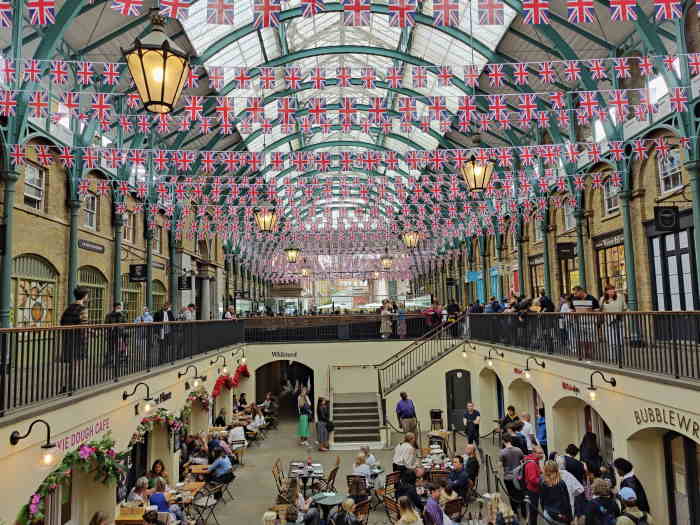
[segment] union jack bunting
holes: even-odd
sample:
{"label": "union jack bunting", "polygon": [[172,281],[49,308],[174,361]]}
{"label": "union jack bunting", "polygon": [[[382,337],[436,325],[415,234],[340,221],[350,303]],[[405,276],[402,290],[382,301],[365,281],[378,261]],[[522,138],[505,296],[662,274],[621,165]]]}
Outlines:
{"label": "union jack bunting", "polygon": [[280,0],[254,0],[253,8],[254,18],[254,24],[255,28],[278,27],[280,22],[279,17],[281,6]]}
{"label": "union jack bunting", "polygon": [[632,21],[637,20],[637,0],[610,0],[611,21]]}
{"label": "union jack bunting", "polygon": [[631,68],[628,61],[628,57],[619,57],[613,59],[614,63],[613,67],[615,74],[618,79],[631,78]]}
{"label": "union jack bunting", "polygon": [[348,87],[351,85],[350,82],[352,78],[352,72],[350,67],[340,67],[336,69],[336,77],[338,81],[338,87]]}
{"label": "union jack bunting", "polygon": [[578,24],[587,23],[585,24],[593,23],[595,11],[594,10],[593,0],[567,0],[568,20],[571,23]]}
{"label": "union jack bunting", "polygon": [[25,82],[39,82],[41,74],[41,69],[39,65],[39,61],[35,59],[29,59],[25,60],[23,70],[23,77]]}
{"label": "union jack bunting", "polygon": [[652,62],[649,56],[643,56],[638,58],[638,65],[640,69],[641,76],[650,76],[654,74],[654,67]]}
{"label": "union jack bunting", "polygon": [[303,7],[302,17],[312,17],[321,12],[325,10],[325,2],[322,0],[301,0],[301,4]]}
{"label": "union jack bunting", "polygon": [[437,73],[438,81],[438,85],[441,87],[446,87],[450,86],[453,77],[452,70],[450,66],[440,66]]}
{"label": "union jack bunting", "polygon": [[181,0],[159,0],[160,8],[160,14],[164,16],[181,20],[185,20],[189,15],[189,8],[192,3],[191,1]]}
{"label": "union jack bunting", "polygon": [[303,76],[300,67],[292,66],[286,66],[284,72],[284,78],[287,88],[297,90],[301,88],[301,84],[303,80]]}
{"label": "union jack bunting", "polygon": [[30,24],[33,25],[40,25],[55,24],[56,20],[55,15],[55,0],[26,0],[26,6],[29,12]]}
{"label": "union jack bunting", "polygon": [[524,14],[523,23],[535,25],[544,24],[549,24],[549,0],[525,0],[522,4]]}
{"label": "union jack bunting", "polygon": [[371,89],[376,87],[376,73],[373,67],[365,67],[361,69],[361,76],[360,78],[362,83],[362,87],[366,89]]}
{"label": "union jack bunting", "polygon": [[370,0],[342,0],[343,10],[343,24],[350,26],[366,26],[370,25],[371,4]]}
{"label": "union jack bunting", "polygon": [[427,71],[426,67],[422,66],[412,66],[412,84],[413,88],[422,88],[427,87]]}
{"label": "union jack bunting", "polygon": [[[403,77],[402,72],[402,68],[398,67],[390,67],[387,69],[387,73],[385,77],[385,80],[390,88],[397,89],[402,87],[402,83]],[[699,66],[700,68],[700,62],[698,62]],[[700,54],[697,55],[700,56]]]}
{"label": "union jack bunting", "polygon": [[260,68],[259,85],[260,89],[274,89],[276,86],[276,78],[275,73],[273,68],[268,67]]}
{"label": "union jack bunting", "polygon": [[464,67],[463,74],[463,80],[466,85],[473,87],[477,85],[478,80],[480,73],[479,68],[475,65],[468,65]]}
{"label": "union jack bunting", "polygon": [[113,86],[117,85],[120,75],[120,65],[115,63],[107,63],[103,65],[102,77],[104,84],[108,85]]}
{"label": "union jack bunting", "polygon": [[15,115],[16,109],[17,104],[15,96],[15,92],[10,90],[2,90],[0,93],[0,116],[4,116],[7,117]]}
{"label": "union jack bunting", "polygon": [[552,62],[542,62],[539,69],[538,74],[541,81],[545,84],[550,84],[554,82],[556,76],[556,72],[553,67]]}
{"label": "union jack bunting", "polygon": [[208,76],[209,82],[209,87],[213,89],[219,89],[223,88],[224,82],[224,74],[223,67],[217,66],[213,66],[209,68]]}
{"label": "union jack bunting", "polygon": [[686,88],[682,87],[673,87],[669,99],[672,111],[677,112],[684,112],[688,110],[688,97],[686,93]]}
{"label": "union jack bunting", "polygon": [[460,17],[459,12],[460,5],[458,1],[454,0],[433,0],[433,6],[434,26],[458,26]]}
{"label": "union jack bunting", "polygon": [[26,151],[24,146],[20,144],[11,144],[11,150],[10,155],[13,165],[17,166],[21,166],[25,164],[26,156]]}
{"label": "union jack bunting", "polygon": [[12,18],[13,10],[12,3],[8,1],[0,1],[0,27],[10,27],[12,23]]}
{"label": "union jack bunting", "polygon": [[325,69],[320,67],[316,67],[312,69],[310,80],[314,89],[321,89],[325,88],[326,84],[326,76]]}
{"label": "union jack bunting", "polygon": [[389,25],[393,27],[413,27],[415,24],[415,16],[417,8],[417,0],[389,0],[388,8],[390,13]]}
{"label": "union jack bunting", "polygon": [[143,0],[112,0],[110,4],[110,8],[115,11],[119,12],[122,16],[140,16],[143,5]]}
{"label": "union jack bunting", "polygon": [[81,85],[86,86],[91,84],[93,80],[94,70],[94,65],[90,62],[78,62],[78,69],[76,73],[77,76]]}
{"label": "union jack bunting", "polygon": [[491,87],[502,87],[503,83],[505,79],[505,74],[503,71],[503,64],[489,64],[488,68],[487,75],[489,79],[489,83]]}
{"label": "union jack bunting", "polygon": [[592,77],[595,80],[604,80],[608,78],[606,69],[604,64],[603,59],[590,59],[588,67]]}
{"label": "union jack bunting", "polygon": [[96,117],[100,120],[107,119],[111,110],[111,105],[109,99],[109,94],[101,93],[97,93],[92,96],[92,101],[90,107],[94,112]]}
{"label": "union jack bunting", "polygon": [[49,106],[47,99],[47,94],[43,91],[33,91],[27,105],[31,110],[31,116],[34,118],[41,118],[45,117]]}
{"label": "union jack bunting", "polygon": [[199,85],[199,66],[191,66],[190,71],[189,69],[188,76],[186,82],[186,87],[189,89],[197,88]]}
{"label": "union jack bunting", "polygon": [[504,4],[499,0],[479,0],[478,5],[478,19],[480,25],[504,25]]}
{"label": "union jack bunting", "polygon": [[252,78],[247,68],[245,67],[236,67],[236,73],[233,79],[236,83],[238,89],[249,89],[251,86]]}
{"label": "union jack bunting", "polygon": [[234,3],[229,0],[207,0],[207,21],[209,24],[222,25],[234,25]]}
{"label": "union jack bunting", "polygon": [[681,0],[654,0],[655,12],[655,19],[659,20],[681,19],[683,15],[683,6]]}
{"label": "union jack bunting", "polygon": [[399,97],[397,111],[400,113],[402,122],[411,122],[417,119],[417,110],[416,99],[412,97]]}

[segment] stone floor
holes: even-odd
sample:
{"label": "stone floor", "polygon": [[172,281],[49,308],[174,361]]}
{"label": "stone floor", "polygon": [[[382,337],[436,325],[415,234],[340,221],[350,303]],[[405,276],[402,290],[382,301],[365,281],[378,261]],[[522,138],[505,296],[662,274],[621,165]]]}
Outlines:
{"label": "stone floor", "polygon": [[[316,448],[300,446],[295,436],[296,430],[296,421],[291,418],[286,418],[281,421],[277,429],[268,432],[266,440],[249,448],[246,452],[245,463],[236,473],[237,477],[232,487],[235,500],[218,507],[216,514],[221,525],[232,524],[260,524],[264,512],[275,503],[276,489],[271,471],[275,459],[280,458],[285,469],[291,460],[304,460],[310,455],[314,462],[322,463],[326,474],[332,468],[337,456],[340,456],[340,469],[336,484],[337,489],[341,491],[346,487],[345,476],[351,473],[353,460],[358,451],[341,451],[319,452]],[[369,525],[389,524],[383,505],[380,506],[370,514]],[[391,464],[393,450],[374,450],[373,453],[385,468]],[[464,450],[464,443],[458,440],[458,450]],[[397,435],[394,441],[399,440]]]}

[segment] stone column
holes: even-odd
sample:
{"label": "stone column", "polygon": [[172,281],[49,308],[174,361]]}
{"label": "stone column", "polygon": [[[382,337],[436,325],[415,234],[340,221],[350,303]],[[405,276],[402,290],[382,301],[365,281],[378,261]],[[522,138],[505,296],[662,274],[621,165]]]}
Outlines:
{"label": "stone column", "polygon": [[66,304],[70,303],[72,299],[72,294],[77,285],[78,257],[78,233],[81,204],[80,200],[72,199],[69,202],[70,217],[69,220],[69,236],[68,259],[68,287],[66,299]]}
{"label": "stone column", "polygon": [[146,300],[145,302],[151,312],[153,312],[153,283],[152,285],[153,277],[153,231],[149,228],[147,219],[144,219],[144,235],[146,242]]}
{"label": "stone column", "polygon": [[577,253],[579,269],[579,284],[582,288],[587,289],[586,263],[585,259],[584,238],[584,232],[585,210],[578,208],[573,212],[576,220],[576,235]]}
{"label": "stone column", "polygon": [[18,174],[14,171],[3,171],[2,176],[4,187],[4,192],[3,209],[0,245],[3,249],[0,260],[0,327],[6,328],[11,326],[11,311],[12,265],[13,259],[12,255],[13,237],[13,213],[15,197],[15,188],[18,178]]}
{"label": "stone column", "polygon": [[121,301],[122,290],[121,285],[121,259],[122,249],[123,227],[124,221],[122,215],[115,213],[113,221],[114,223],[113,266],[113,298],[112,303],[119,302]]}
{"label": "stone column", "polygon": [[206,276],[200,281],[202,286],[201,301],[200,309],[201,315],[202,320],[210,320],[211,304],[211,282],[208,276]]}
{"label": "stone column", "polygon": [[[636,277],[636,267],[630,205],[631,197],[631,191],[624,191],[619,194],[620,203],[623,219],[623,225],[624,245],[625,255],[624,253],[627,281],[627,304],[630,310],[638,310],[638,301]],[[601,293],[605,292],[601,289]]]}

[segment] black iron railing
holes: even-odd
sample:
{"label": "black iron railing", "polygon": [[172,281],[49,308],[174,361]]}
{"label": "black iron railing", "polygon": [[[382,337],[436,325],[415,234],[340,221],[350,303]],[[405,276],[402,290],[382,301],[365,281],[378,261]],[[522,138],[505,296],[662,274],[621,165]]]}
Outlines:
{"label": "black iron railing", "polygon": [[619,368],[647,372],[679,378],[700,380],[700,312],[630,312],[617,314],[599,313],[574,313],[560,314],[550,313],[518,315],[514,314],[471,314],[467,316],[466,331],[468,338],[578,360],[602,363]]}
{"label": "black iron railing", "polygon": [[126,376],[147,372],[154,368],[175,363],[180,360],[194,357],[216,349],[244,342],[244,321],[197,321],[191,322],[133,324],[91,325],[77,327],[19,328],[0,330],[0,416],[19,408],[69,395],[84,389],[110,383]]}
{"label": "black iron railing", "polygon": [[464,330],[463,322],[465,317],[463,315],[456,320],[444,323],[435,328],[390,358],[377,365],[379,391],[382,397],[394,390],[431,364],[441,358],[463,342]]}

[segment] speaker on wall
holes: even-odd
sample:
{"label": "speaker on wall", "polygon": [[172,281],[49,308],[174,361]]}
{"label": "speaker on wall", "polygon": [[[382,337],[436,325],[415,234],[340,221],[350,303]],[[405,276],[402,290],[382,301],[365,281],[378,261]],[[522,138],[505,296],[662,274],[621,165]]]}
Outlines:
{"label": "speaker on wall", "polygon": [[654,224],[657,230],[662,231],[676,231],[680,229],[680,221],[679,210],[677,206],[656,206],[654,209]]}

